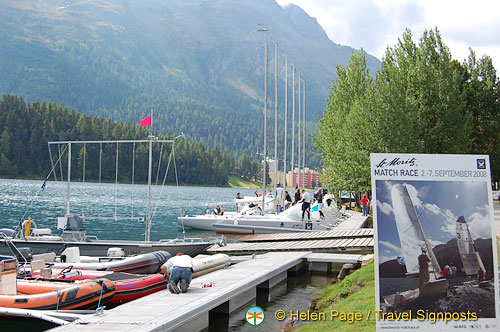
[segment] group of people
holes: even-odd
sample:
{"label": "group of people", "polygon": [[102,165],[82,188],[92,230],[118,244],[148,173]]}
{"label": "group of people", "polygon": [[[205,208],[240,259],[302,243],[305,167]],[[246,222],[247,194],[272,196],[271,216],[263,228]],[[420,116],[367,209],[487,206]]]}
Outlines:
{"label": "group of people", "polygon": [[[310,220],[311,214],[311,207],[313,200],[310,193],[304,189],[301,190],[298,186],[295,186],[293,200],[290,193],[282,188],[280,184],[277,184],[274,196],[272,190],[270,190],[266,197],[275,198],[276,214],[288,209],[289,207],[298,203],[302,203],[301,209],[302,213],[302,220],[304,220],[305,215],[307,212],[307,219]],[[323,211],[324,202],[326,202],[329,207],[334,200],[334,197],[332,193],[328,193],[324,190],[320,188],[314,194],[314,198],[318,203],[318,210],[321,218],[325,218]],[[225,210],[218,203],[212,212],[216,215],[223,215]],[[235,199],[244,199],[238,191]],[[255,196],[260,198],[263,196],[256,191],[254,192]],[[236,206],[237,212],[241,211],[238,202]],[[255,208],[259,205],[256,203],[251,203]]]}
{"label": "group of people", "polygon": [[[419,273],[419,289],[421,289],[425,283],[429,282],[430,278],[429,271],[429,263],[431,260],[428,255],[425,247],[421,249],[421,253],[418,257]],[[444,266],[444,269],[439,272],[439,276],[437,279],[451,278],[455,278],[457,274],[457,268],[454,266],[449,266],[448,264]],[[486,272],[481,268],[479,268],[477,274],[477,282],[480,283],[485,280],[491,280],[492,276],[491,272],[487,271]]]}

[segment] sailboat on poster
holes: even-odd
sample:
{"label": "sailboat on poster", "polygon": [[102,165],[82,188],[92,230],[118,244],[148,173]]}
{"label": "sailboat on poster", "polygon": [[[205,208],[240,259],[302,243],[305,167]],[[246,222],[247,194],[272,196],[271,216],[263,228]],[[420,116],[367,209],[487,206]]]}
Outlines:
{"label": "sailboat on poster", "polygon": [[[465,274],[470,277],[478,277],[479,273],[485,274],[487,272],[470,232],[469,228],[465,220],[464,216],[460,216],[457,220],[456,225],[456,229],[457,243]],[[469,283],[471,286],[480,287],[486,287],[491,285],[491,280],[479,279]]]}
{"label": "sailboat on poster", "polygon": [[430,280],[422,285],[421,289],[412,289],[395,293],[384,297],[384,305],[394,309],[403,308],[418,299],[424,300],[441,296],[447,293],[448,287],[448,281],[445,279],[437,279],[441,269],[432,248],[429,240],[423,229],[408,191],[406,185],[400,184],[395,184],[391,190],[392,206],[395,217],[397,229],[401,245],[402,254],[407,272],[406,277],[418,277],[419,271],[418,257],[424,248],[429,255],[432,274],[430,276]]}

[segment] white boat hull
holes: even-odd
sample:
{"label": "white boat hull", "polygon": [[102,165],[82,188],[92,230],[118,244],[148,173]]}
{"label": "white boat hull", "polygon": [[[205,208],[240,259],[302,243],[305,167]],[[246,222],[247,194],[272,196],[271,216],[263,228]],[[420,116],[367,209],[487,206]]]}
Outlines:
{"label": "white boat hull", "polygon": [[384,297],[384,302],[391,307],[395,309],[405,307],[409,305],[413,302],[417,300],[424,300],[429,299],[436,298],[443,295],[447,293],[448,287],[448,279],[441,279],[439,280],[431,281],[424,284],[421,290],[417,289],[419,288],[400,292]]}

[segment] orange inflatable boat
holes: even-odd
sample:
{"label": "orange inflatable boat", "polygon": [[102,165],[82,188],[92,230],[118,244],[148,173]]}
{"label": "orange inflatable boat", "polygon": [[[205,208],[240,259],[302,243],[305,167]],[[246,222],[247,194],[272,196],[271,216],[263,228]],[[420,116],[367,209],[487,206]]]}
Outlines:
{"label": "orange inflatable boat", "polygon": [[55,310],[94,309],[99,305],[102,305],[108,302],[115,295],[115,287],[112,281],[103,278],[98,280],[91,280],[81,283],[53,282],[48,282],[32,280],[18,280],[17,285],[17,295],[0,295],[0,307],[18,308],[22,309]]}

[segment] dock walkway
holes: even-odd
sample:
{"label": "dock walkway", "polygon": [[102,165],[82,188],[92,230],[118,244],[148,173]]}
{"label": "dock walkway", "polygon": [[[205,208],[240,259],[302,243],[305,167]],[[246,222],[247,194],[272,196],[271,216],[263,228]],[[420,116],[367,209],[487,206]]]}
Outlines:
{"label": "dock walkway", "polygon": [[[125,304],[105,312],[100,316],[93,316],[79,322],[55,328],[49,331],[56,332],[82,332],[127,331],[142,332],[151,331],[199,331],[209,327],[210,332],[214,320],[220,320],[220,315],[228,315],[245,305],[252,306],[255,302],[248,304],[252,299],[257,298],[259,290],[268,289],[287,278],[287,271],[295,271],[303,265],[308,252],[281,252],[255,256],[255,258],[246,260],[226,268],[195,279],[186,294],[172,294],[166,290],[158,292]],[[207,282],[215,283],[214,287],[201,288]]]}
{"label": "dock walkway", "polygon": [[210,254],[221,253],[231,254],[233,255],[259,253],[279,251],[304,251],[327,252],[332,252],[336,253],[341,252],[348,252],[364,254],[369,253],[373,253],[374,238],[361,238],[338,239],[316,240],[294,241],[261,242],[251,243],[231,243],[224,247],[213,247],[207,250]]}
{"label": "dock walkway", "polygon": [[372,228],[362,228],[364,229],[348,230],[341,230],[319,231],[304,233],[280,233],[268,234],[246,235],[238,236],[236,240],[243,242],[264,242],[287,241],[310,240],[335,239],[373,237],[374,232]]}

